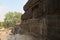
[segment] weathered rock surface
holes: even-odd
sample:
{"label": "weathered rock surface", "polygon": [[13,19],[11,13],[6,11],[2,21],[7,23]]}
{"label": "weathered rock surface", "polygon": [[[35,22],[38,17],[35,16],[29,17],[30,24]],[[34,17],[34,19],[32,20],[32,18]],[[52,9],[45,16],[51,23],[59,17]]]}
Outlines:
{"label": "weathered rock surface", "polygon": [[21,16],[22,21],[19,28],[21,29],[19,33],[23,32],[23,34],[27,34],[31,35],[38,40],[60,40],[60,0],[29,0],[24,7],[25,12],[22,16],[22,18]]}

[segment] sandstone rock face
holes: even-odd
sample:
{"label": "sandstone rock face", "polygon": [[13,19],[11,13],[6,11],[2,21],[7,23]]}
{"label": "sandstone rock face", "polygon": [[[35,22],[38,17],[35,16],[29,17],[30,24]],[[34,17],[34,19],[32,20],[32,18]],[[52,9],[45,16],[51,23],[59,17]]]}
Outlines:
{"label": "sandstone rock face", "polygon": [[24,7],[25,12],[22,16],[22,18],[21,16],[22,22],[20,28],[21,28],[20,33],[23,32],[23,34],[28,34],[32,36],[38,40],[60,40],[60,13],[59,15],[60,11],[60,0],[29,0]]}

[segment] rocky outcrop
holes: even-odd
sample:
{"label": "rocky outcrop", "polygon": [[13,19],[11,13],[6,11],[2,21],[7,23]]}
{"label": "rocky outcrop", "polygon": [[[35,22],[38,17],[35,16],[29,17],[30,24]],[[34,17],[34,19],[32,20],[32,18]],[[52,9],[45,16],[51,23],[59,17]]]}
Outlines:
{"label": "rocky outcrop", "polygon": [[24,7],[25,12],[22,16],[22,18],[21,16],[22,21],[20,25],[20,29],[21,29],[19,33],[22,33],[23,31],[23,34],[28,34],[32,36],[38,40],[60,40],[60,30],[59,32],[60,28],[60,24],[59,26],[60,22],[59,19],[60,21],[60,13],[59,15],[60,11],[60,0],[29,0]]}

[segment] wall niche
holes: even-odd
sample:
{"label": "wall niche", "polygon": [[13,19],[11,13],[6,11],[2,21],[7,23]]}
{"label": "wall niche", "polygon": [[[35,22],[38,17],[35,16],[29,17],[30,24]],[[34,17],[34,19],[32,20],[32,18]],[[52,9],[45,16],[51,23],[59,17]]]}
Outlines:
{"label": "wall niche", "polygon": [[39,8],[39,4],[37,4],[33,7],[32,8],[33,17],[31,18],[39,18],[40,14],[41,16]]}

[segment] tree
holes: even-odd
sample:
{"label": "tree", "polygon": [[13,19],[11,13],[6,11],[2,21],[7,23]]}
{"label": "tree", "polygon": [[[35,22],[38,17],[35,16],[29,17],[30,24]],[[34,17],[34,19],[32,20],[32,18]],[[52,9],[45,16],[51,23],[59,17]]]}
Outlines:
{"label": "tree", "polygon": [[1,23],[0,21],[0,25],[1,27]]}
{"label": "tree", "polygon": [[6,27],[11,27],[15,25],[16,23],[20,23],[21,21],[21,17],[22,13],[18,12],[9,12],[5,15],[4,24]]}
{"label": "tree", "polygon": [[3,23],[5,22],[0,22],[0,28],[1,28],[5,27],[3,26],[4,24]]}

